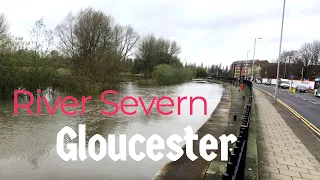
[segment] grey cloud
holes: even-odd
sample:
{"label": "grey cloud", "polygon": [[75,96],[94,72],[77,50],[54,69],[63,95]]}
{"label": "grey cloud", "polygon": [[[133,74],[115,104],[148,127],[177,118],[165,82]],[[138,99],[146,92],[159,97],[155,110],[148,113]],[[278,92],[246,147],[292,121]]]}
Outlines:
{"label": "grey cloud", "polygon": [[320,1],[318,0],[314,0],[309,6],[301,11],[300,16],[306,15],[308,16],[312,15],[310,16],[316,16],[320,15],[319,6],[320,8]]}

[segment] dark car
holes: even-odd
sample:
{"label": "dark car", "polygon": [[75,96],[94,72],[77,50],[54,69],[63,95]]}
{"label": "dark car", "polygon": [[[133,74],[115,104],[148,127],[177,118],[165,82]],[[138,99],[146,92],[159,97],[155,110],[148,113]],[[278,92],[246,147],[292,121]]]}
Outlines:
{"label": "dark car", "polygon": [[307,92],[307,88],[304,86],[298,85],[296,88],[297,91],[300,92]]}

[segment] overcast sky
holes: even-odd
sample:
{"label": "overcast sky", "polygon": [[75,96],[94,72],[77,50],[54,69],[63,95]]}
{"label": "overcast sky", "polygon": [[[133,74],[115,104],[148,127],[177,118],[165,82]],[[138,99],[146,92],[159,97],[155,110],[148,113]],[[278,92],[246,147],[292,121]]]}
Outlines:
{"label": "overcast sky", "polygon": [[[107,14],[111,15],[122,25],[130,24],[142,35],[152,33],[158,36],[166,37],[176,41],[182,46],[181,60],[189,62],[203,63],[208,65],[220,63],[224,65],[229,65],[236,60],[245,60],[247,57],[247,50],[252,50],[248,57],[252,60],[254,41],[254,37],[260,37],[264,39],[257,41],[256,54],[256,59],[266,59],[271,61],[277,58],[278,56],[283,0],[163,0],[54,0],[50,1],[44,0],[13,0],[9,1],[1,2],[0,12],[5,14],[10,24],[10,31],[18,36],[29,37],[28,31],[33,27],[34,21],[44,17],[44,21],[48,28],[53,29],[60,23],[67,14],[71,11],[76,13],[80,9],[90,6],[97,10],[101,10]],[[283,49],[297,49],[305,42],[320,39],[320,12],[318,9],[320,6],[320,0],[287,0],[284,26]]]}

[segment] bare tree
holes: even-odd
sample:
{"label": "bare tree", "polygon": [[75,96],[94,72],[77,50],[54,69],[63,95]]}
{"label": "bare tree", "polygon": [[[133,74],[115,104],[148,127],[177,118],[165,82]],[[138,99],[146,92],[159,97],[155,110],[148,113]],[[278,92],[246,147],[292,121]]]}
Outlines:
{"label": "bare tree", "polygon": [[134,30],[130,25],[126,26],[116,25],[114,29],[115,41],[116,47],[117,45],[117,50],[120,54],[120,58],[122,61],[126,59],[132,55],[132,51],[134,48],[139,39],[139,37],[138,33],[134,31]]}
{"label": "bare tree", "polygon": [[320,50],[320,41],[318,40],[316,40],[312,42],[311,47],[312,58],[311,61],[312,65],[317,65],[319,60]]}
{"label": "bare tree", "polygon": [[298,51],[294,50],[286,50],[282,52],[280,57],[280,61],[284,63],[294,63],[296,60],[296,56],[298,55]]}
{"label": "bare tree", "polygon": [[69,13],[65,18],[62,23],[58,25],[55,29],[55,33],[59,40],[59,47],[62,52],[66,55],[70,57],[71,57],[75,56],[76,50],[76,38],[74,34],[75,18],[72,13]]}
{"label": "bare tree", "polygon": [[53,40],[54,40],[53,36],[53,32],[52,30],[48,30],[47,31],[46,26],[44,23],[44,19],[42,18],[36,21],[34,26],[30,33],[31,40],[31,44],[32,48],[35,52],[35,53],[46,54],[48,53],[53,44]]}
{"label": "bare tree", "polygon": [[8,45],[9,41],[8,37],[7,32],[9,28],[9,25],[4,14],[0,14],[0,50],[4,49],[7,45]]}
{"label": "bare tree", "polygon": [[4,14],[0,14],[0,39],[1,37],[1,36],[6,35],[9,28],[9,25]]}
{"label": "bare tree", "polygon": [[127,26],[123,27],[119,25],[114,25],[114,20],[112,16],[107,15],[100,11],[97,11],[89,7],[83,10],[81,10],[74,16],[70,13],[64,20],[63,22],[56,27],[56,34],[60,42],[62,52],[63,52],[70,57],[72,68],[73,66],[73,71],[82,75],[89,75],[93,78],[98,77],[96,76],[105,77],[116,76],[121,70],[122,66],[121,61],[126,59],[131,53],[134,46],[138,40],[138,35],[131,26]]}
{"label": "bare tree", "polygon": [[301,47],[300,52],[301,58],[304,66],[307,66],[311,64],[312,54],[312,44],[310,43],[306,43]]}
{"label": "bare tree", "polygon": [[161,37],[157,38],[153,35],[148,35],[144,37],[143,37],[141,41],[139,42],[139,46],[137,51],[136,58],[137,59],[142,61],[144,65],[145,75],[150,75],[151,73],[157,65],[162,64],[169,64],[175,66],[179,66],[177,67],[183,66],[180,61],[178,57],[178,55],[181,51],[180,47],[179,47],[175,41],[171,41],[167,39]]}
{"label": "bare tree", "polygon": [[176,41],[172,41],[170,47],[170,55],[173,55],[171,56],[177,55],[181,53],[181,48],[177,43]]}

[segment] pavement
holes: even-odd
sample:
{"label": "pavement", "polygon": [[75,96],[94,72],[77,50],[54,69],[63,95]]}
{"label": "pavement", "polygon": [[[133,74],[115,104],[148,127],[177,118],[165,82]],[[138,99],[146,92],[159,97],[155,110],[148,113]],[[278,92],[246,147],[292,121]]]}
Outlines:
{"label": "pavement", "polygon": [[[316,97],[311,93],[304,93],[298,92],[294,93],[290,92],[286,89],[279,89],[278,94],[278,98],[293,109],[319,129],[320,129],[320,98]],[[254,84],[254,86],[264,90],[268,92],[273,95],[274,95],[275,90],[275,86],[269,86],[262,84]]]}
{"label": "pavement", "polygon": [[[256,115],[257,119],[257,132],[258,136],[257,139],[259,163],[259,172],[260,180],[280,179],[287,180],[320,180],[320,163],[308,149],[284,119],[282,115],[280,115],[275,106],[271,103],[267,97],[268,95],[261,91],[254,89],[254,97],[257,109]],[[295,100],[291,99],[287,100],[288,102],[292,101],[296,102],[298,100],[305,103],[309,102],[282,93],[278,98],[282,97],[284,100],[289,96]]]}

